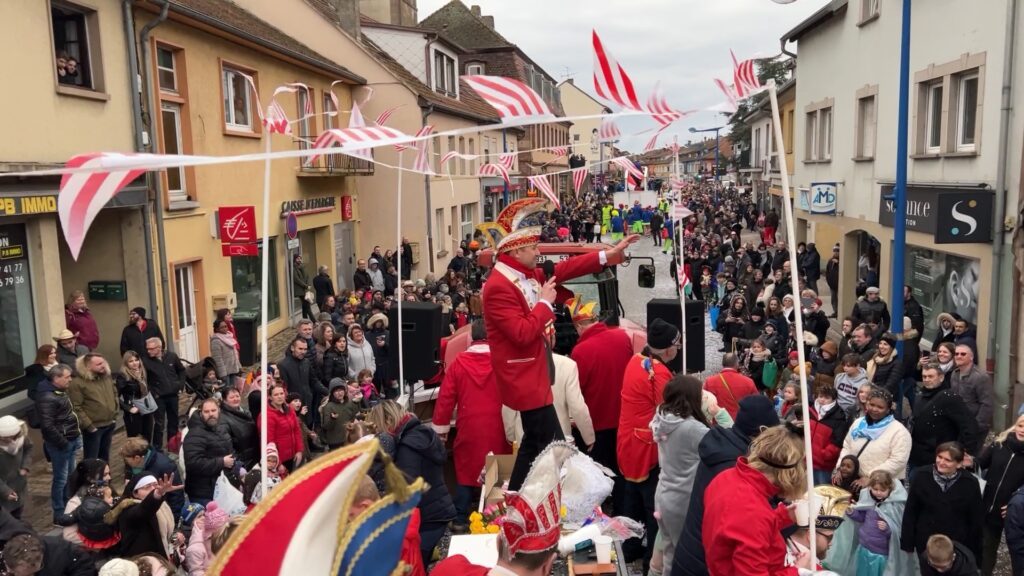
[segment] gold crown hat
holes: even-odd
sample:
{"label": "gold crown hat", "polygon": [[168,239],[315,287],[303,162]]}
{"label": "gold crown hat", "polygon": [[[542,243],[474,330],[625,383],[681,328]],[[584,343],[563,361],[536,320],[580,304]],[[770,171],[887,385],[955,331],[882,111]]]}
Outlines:
{"label": "gold crown hat", "polygon": [[831,485],[819,485],[814,488],[815,499],[821,502],[815,524],[816,529],[829,530],[837,530],[845,517],[845,513],[851,504],[851,493],[839,487]]}
{"label": "gold crown hat", "polygon": [[596,302],[585,302],[583,295],[575,295],[565,302],[573,322],[589,320],[595,317]]}
{"label": "gold crown hat", "polygon": [[512,202],[500,212],[495,222],[478,226],[490,243],[494,244],[499,253],[506,252],[522,247],[539,243],[542,229],[540,216],[545,210],[547,200],[540,198],[526,198]]}

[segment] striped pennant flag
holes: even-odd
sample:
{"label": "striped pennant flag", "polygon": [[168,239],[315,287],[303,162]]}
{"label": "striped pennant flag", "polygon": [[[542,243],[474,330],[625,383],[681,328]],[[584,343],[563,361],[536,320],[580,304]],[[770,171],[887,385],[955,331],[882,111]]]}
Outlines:
{"label": "striped pennant flag", "polygon": [[712,80],[718,88],[726,96],[727,102],[725,106],[729,112],[734,113],[738,110],[738,102],[739,98],[734,87],[732,85],[728,85],[723,81],[717,78]]}
{"label": "striped pennant flag", "polygon": [[[73,259],[77,260],[87,232],[101,209],[127,185],[145,172],[145,170],[112,168],[107,170],[90,173],[66,174],[62,176],[57,203],[57,209],[64,235]],[[109,166],[129,157],[136,156],[114,153],[93,153],[73,157],[66,163],[65,168],[91,168],[103,165]]]}
{"label": "striped pennant flag", "polygon": [[588,169],[585,167],[581,167],[572,169],[572,174],[574,189],[574,194],[577,199],[584,184],[588,174]]}
{"label": "striped pennant flag", "polygon": [[470,75],[461,77],[477,94],[496,110],[503,124],[526,124],[554,118],[553,114],[542,98],[531,88],[522,82],[511,78],[477,75]]}
{"label": "striped pennant flag", "polygon": [[384,126],[390,118],[401,106],[397,106],[383,111],[375,120],[375,124],[379,126]]}
{"label": "striped pennant flag", "polygon": [[[396,129],[385,127],[364,127],[360,128],[330,129],[322,133],[312,145],[312,149],[325,149],[337,146],[349,146],[360,143],[369,142],[380,142],[408,137]],[[307,162],[311,164],[320,156],[312,154]],[[344,153],[348,155],[355,155],[347,149]]]}
{"label": "striped pennant flag", "polygon": [[[433,132],[433,126],[429,125],[426,125],[417,132],[416,137],[418,138],[427,136]],[[403,151],[411,147],[415,148],[423,141],[418,141],[411,144],[398,144],[394,146],[397,151]]]}
{"label": "striped pennant flag", "polygon": [[629,158],[624,156],[611,159],[610,161],[621,168],[630,176],[640,182],[643,178],[643,174]]}
{"label": "striped pennant flag", "polygon": [[568,147],[564,146],[557,146],[553,147],[549,147],[545,149],[547,151],[553,154],[557,157],[565,157],[568,153]]}
{"label": "striped pennant flag", "polygon": [[731,49],[730,51],[734,68],[734,85],[736,93],[739,98],[746,98],[761,89],[762,87],[756,73],[753,58],[739,62]]}
{"label": "striped pennant flag", "polygon": [[285,112],[279,103],[274,99],[268,107],[266,115],[263,120],[263,124],[267,131],[272,134],[279,134],[286,135],[291,134],[291,124]]}
{"label": "striped pennant flag", "polygon": [[678,202],[673,205],[672,216],[672,220],[682,220],[687,218],[693,215],[693,212],[687,208],[685,204],[681,202]]}
{"label": "striped pennant flag", "polygon": [[542,193],[557,209],[561,209],[561,205],[557,195],[553,190],[551,184],[546,175],[528,176],[528,180],[532,186]]}
{"label": "striped pennant flag", "polygon": [[[433,174],[430,163],[428,154],[430,139],[417,140],[414,146],[417,154],[412,167],[414,171],[426,174]],[[422,128],[417,132],[416,137],[423,138],[430,135],[434,129],[430,124]]]}
{"label": "striped pennant flag", "polygon": [[673,145],[672,143],[671,148],[673,155],[677,156],[679,151],[679,146],[677,141],[673,141]]}
{"label": "striped pennant flag", "polygon": [[518,153],[510,152],[499,154],[499,162],[508,170],[512,170]]}
{"label": "striped pennant flag", "polygon": [[482,165],[481,165],[478,171],[478,176],[501,176],[507,184],[510,183],[510,180],[508,172],[502,164],[487,163]]}
{"label": "striped pennant flag", "polygon": [[647,101],[647,110],[651,113],[654,120],[663,126],[667,126],[680,118],[684,117],[684,113],[674,109],[669,105],[658,81]]}
{"label": "striped pennant flag", "polygon": [[[348,128],[364,128],[367,126],[358,103],[353,99]],[[362,149],[360,150],[356,150],[349,154],[350,156],[370,161],[372,161],[372,154],[371,149]]]}
{"label": "striped pennant flag", "polygon": [[598,133],[598,143],[605,143],[615,141],[621,137],[621,133],[615,121],[611,118],[604,118],[601,123]]}
{"label": "striped pennant flag", "polygon": [[593,29],[592,34],[592,42],[594,53],[594,70],[593,77],[595,89],[598,96],[607,101],[612,101],[625,108],[642,112],[632,81],[622,67],[604,47],[597,33]]}
{"label": "striped pennant flag", "polygon": [[650,152],[656,148],[658,138],[665,129],[670,126],[666,124],[656,131],[652,137],[645,145],[643,149],[644,153]]}

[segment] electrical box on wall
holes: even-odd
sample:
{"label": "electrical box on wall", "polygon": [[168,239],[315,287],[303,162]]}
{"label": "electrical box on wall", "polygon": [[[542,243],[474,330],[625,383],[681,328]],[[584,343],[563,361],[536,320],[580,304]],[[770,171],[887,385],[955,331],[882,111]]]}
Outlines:
{"label": "electrical box on wall", "polygon": [[126,281],[90,281],[88,284],[88,294],[89,300],[98,301],[127,301]]}
{"label": "electrical box on wall", "polygon": [[237,307],[237,299],[235,291],[230,293],[213,295],[211,298],[212,302],[212,308],[215,310],[226,308],[234,311]]}

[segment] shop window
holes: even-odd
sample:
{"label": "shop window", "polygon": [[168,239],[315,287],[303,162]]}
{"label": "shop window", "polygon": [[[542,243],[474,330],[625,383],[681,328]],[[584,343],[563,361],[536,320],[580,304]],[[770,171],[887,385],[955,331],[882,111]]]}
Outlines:
{"label": "shop window", "polygon": [[[0,225],[0,383],[8,382],[22,376],[24,367],[33,362],[36,350],[33,297],[29,265],[28,248],[25,226],[21,224]],[[12,389],[0,391],[4,395],[17,391]]]}
{"label": "shop window", "polygon": [[231,131],[242,132],[254,132],[252,97],[251,90],[247,77],[252,75],[223,65],[222,70],[222,84],[224,117],[226,128]]}
{"label": "shop window", "polygon": [[[259,318],[261,313],[261,261],[262,253],[258,256],[240,257],[231,257],[232,289],[236,294],[238,306],[235,315],[240,317]],[[272,272],[268,284],[268,320],[273,320],[280,317],[280,305],[279,288],[275,271],[278,270],[277,238],[270,238],[269,268]]]}
{"label": "shop window", "polygon": [[935,337],[935,318],[942,312],[958,314],[973,325],[978,325],[978,303],[982,286],[980,282],[981,269],[979,260],[920,247],[909,245],[906,247],[905,276],[913,291],[914,298],[921,304],[925,317],[925,330],[924,339],[930,341]]}
{"label": "shop window", "polygon": [[98,18],[97,13],[93,10],[73,4],[55,1],[51,3],[51,20],[53,33],[55,64],[58,84],[65,87],[78,88],[99,92],[103,92],[100,51]]}

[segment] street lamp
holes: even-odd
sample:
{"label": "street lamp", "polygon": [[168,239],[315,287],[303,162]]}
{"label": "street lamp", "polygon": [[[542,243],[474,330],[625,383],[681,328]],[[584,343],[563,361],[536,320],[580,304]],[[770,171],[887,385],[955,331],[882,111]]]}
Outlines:
{"label": "street lamp", "polygon": [[690,133],[709,132],[714,132],[716,141],[715,150],[714,177],[716,183],[720,182],[719,181],[718,167],[719,163],[719,148],[720,142],[719,133],[721,129],[725,128],[725,126],[714,127],[716,128],[697,129],[692,127],[688,129]]}

